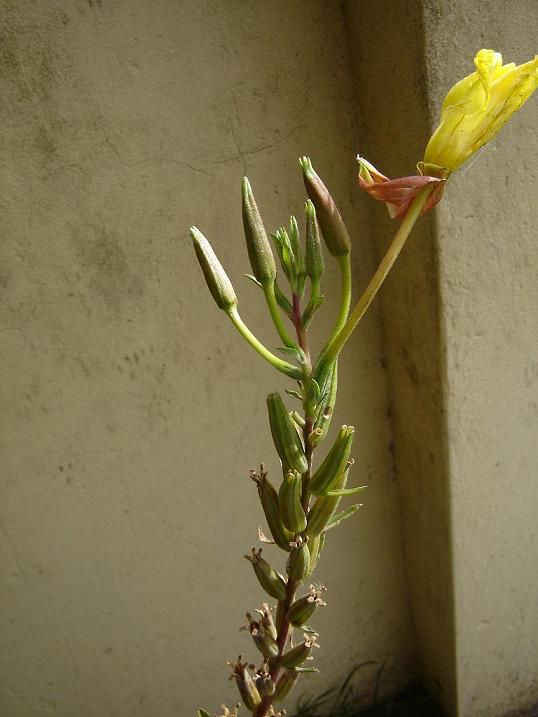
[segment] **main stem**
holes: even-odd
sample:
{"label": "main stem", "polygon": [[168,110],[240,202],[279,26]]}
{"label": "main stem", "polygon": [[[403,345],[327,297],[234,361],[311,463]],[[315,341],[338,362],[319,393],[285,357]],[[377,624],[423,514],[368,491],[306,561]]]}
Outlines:
{"label": "main stem", "polygon": [[[288,617],[289,609],[295,599],[295,595],[300,584],[297,580],[288,577],[286,595],[285,599],[279,602],[279,606],[282,616],[281,624],[278,628],[277,643],[279,651],[278,656],[271,661],[270,676],[275,684],[281,670],[281,662],[290,634],[291,623]],[[292,321],[296,331],[298,343],[305,356],[305,363],[303,369],[303,376],[305,384],[312,376],[312,364],[309,347],[307,333],[302,324],[300,302],[300,298],[294,293],[293,298]],[[310,494],[308,487],[312,467],[313,447],[310,440],[310,435],[313,429],[314,417],[309,415],[305,409],[303,434],[305,453],[308,463],[307,471],[303,475],[303,494],[302,499],[305,513],[308,509]],[[268,695],[263,697],[253,717],[267,717],[269,710],[273,703],[273,695]]]}

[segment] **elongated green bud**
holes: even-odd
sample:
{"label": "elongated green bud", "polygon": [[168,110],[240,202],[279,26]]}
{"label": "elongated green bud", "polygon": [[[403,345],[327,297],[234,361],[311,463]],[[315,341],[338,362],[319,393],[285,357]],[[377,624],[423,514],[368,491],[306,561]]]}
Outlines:
{"label": "elongated green bud", "polygon": [[320,557],[324,546],[325,540],[325,532],[323,532],[318,535],[314,537],[309,539],[310,551],[310,563],[307,575],[304,577],[309,578],[315,570],[319,562]]}
{"label": "elongated green bud", "polygon": [[319,282],[324,272],[324,262],[316,213],[314,205],[310,199],[306,203],[305,211],[306,215],[306,272],[309,278],[314,282]]}
{"label": "elongated green bud", "polygon": [[275,542],[280,548],[289,552],[290,548],[290,541],[293,540],[293,534],[285,526],[282,520],[278,493],[270,482],[262,466],[259,475],[255,471],[251,471],[250,475],[257,485],[259,498],[264,512],[269,529]]}
{"label": "elongated green bud", "polygon": [[272,597],[280,601],[285,599],[286,595],[286,581],[279,573],[275,571],[267,561],[261,557],[261,549],[257,552],[255,548],[252,548],[252,554],[243,556],[252,563],[255,573],[262,588]]}
{"label": "elongated green bud", "polygon": [[277,639],[277,630],[273,620],[272,614],[272,610],[267,603],[263,603],[261,609],[256,609],[256,612],[261,616],[260,625],[265,634],[271,637],[275,640]]}
{"label": "elongated green bud", "polygon": [[253,620],[251,614],[247,612],[247,618],[250,624],[245,629],[249,631],[254,643],[263,656],[267,658],[276,657],[279,653],[279,649],[275,639],[264,631],[260,623],[260,622]]}
{"label": "elongated green bud", "polygon": [[244,230],[249,258],[254,276],[262,284],[275,281],[276,273],[276,267],[272,251],[248,179],[244,177],[242,181],[242,209]]}
{"label": "elongated green bud", "polygon": [[207,239],[204,236],[196,227],[191,227],[190,233],[198,260],[203,272],[208,287],[215,301],[220,309],[227,311],[237,306],[237,299],[231,282],[219,261]]}
{"label": "elongated green bud", "polygon": [[285,466],[301,473],[307,472],[308,464],[304,451],[301,440],[294,426],[291,418],[279,394],[277,392],[267,395],[267,403],[271,432],[276,449],[282,462]]}
{"label": "elongated green bud", "polygon": [[307,522],[306,516],[301,502],[302,498],[302,479],[300,475],[294,471],[291,470],[286,472],[280,488],[279,495],[280,515],[285,526],[293,533],[301,532],[305,529]]}
{"label": "elongated green bud", "polygon": [[292,548],[290,554],[286,567],[288,575],[292,578],[298,581],[302,581],[306,575],[308,571],[310,563],[310,551],[306,541],[299,535],[292,544]]}
{"label": "elongated green bud", "polygon": [[325,438],[330,427],[336,401],[338,381],[338,361],[336,360],[330,368],[326,375],[322,384],[322,390],[323,398],[320,403],[314,426],[314,430],[319,430],[321,433],[318,443]]}
{"label": "elongated green bud", "polygon": [[304,662],[309,658],[313,648],[319,646],[316,641],[318,635],[314,634],[305,634],[304,638],[304,642],[292,648],[282,656],[281,663],[283,667],[292,668],[302,664]]}
{"label": "elongated green bud", "polygon": [[247,664],[241,661],[240,655],[237,663],[231,665],[233,670],[233,677],[235,678],[237,686],[244,704],[252,712],[257,708],[261,701],[261,697],[253,678],[248,669]]}
{"label": "elongated green bud", "polygon": [[[341,496],[319,496],[309,512],[307,526],[304,532],[311,540],[322,533],[325,529],[332,515],[338,506],[341,500]],[[336,483],[335,488],[339,489],[344,488],[347,482],[348,470],[345,469]]]}
{"label": "elongated green bud", "polygon": [[282,674],[277,683],[274,693],[273,701],[278,702],[284,699],[290,692],[297,681],[300,673],[292,669],[293,670],[287,670]]}
{"label": "elongated green bud", "polygon": [[197,717],[213,717],[213,715],[212,715],[205,710],[201,708],[199,708],[197,712]]}
{"label": "elongated green bud", "polygon": [[317,588],[313,585],[310,585],[309,594],[295,601],[291,606],[288,612],[288,617],[292,625],[296,627],[300,627],[305,624],[311,617],[319,606],[325,606],[326,604],[321,598],[323,587]]}
{"label": "elongated green bud", "polygon": [[309,486],[312,493],[317,496],[325,494],[333,488],[341,475],[348,461],[354,436],[354,428],[351,426],[342,426],[336,440],[323,461],[312,477]]}
{"label": "elongated green bud", "polygon": [[305,187],[308,195],[315,207],[318,220],[324,240],[330,253],[335,256],[349,254],[351,246],[347,230],[340,214],[328,190],[313,168],[311,161],[308,157],[302,157],[299,162],[302,168]]}

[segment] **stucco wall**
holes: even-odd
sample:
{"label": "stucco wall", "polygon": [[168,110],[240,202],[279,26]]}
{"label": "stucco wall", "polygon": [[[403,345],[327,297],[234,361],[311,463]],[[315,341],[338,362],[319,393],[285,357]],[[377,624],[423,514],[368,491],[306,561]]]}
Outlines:
{"label": "stucco wall", "polygon": [[[444,389],[447,423],[447,440],[451,488],[456,619],[456,646],[459,712],[465,717],[496,717],[515,708],[538,702],[538,532],[537,523],[538,407],[537,354],[538,318],[538,248],[536,224],[537,105],[534,97],[479,157],[456,175],[438,212],[439,269],[446,362]],[[436,105],[455,77],[467,74],[469,48],[491,47],[502,52],[506,61],[525,62],[536,55],[537,4],[513,0],[501,6],[464,1],[454,3],[425,2],[426,58],[430,99]]]}
{"label": "stucco wall", "polygon": [[[3,12],[1,135],[4,151],[2,193],[2,368],[2,630],[0,712],[7,717],[54,714],[70,717],[191,714],[201,701],[211,709],[236,699],[223,661],[252,650],[237,628],[262,597],[243,555],[254,541],[259,512],[247,469],[264,459],[275,470],[264,410],[264,395],[284,383],[241,343],[207,294],[188,239],[188,226],[196,222],[213,242],[238,289],[247,322],[272,345],[276,344],[255,289],[241,277],[248,267],[241,237],[239,182],[248,172],[270,229],[284,222],[289,211],[301,212],[304,198],[296,157],[308,152],[340,202],[355,239],[355,276],[362,286],[373,268],[365,206],[355,184],[356,114],[345,30],[338,3],[271,2],[37,2],[5,0]],[[363,660],[387,660],[384,689],[400,683],[412,668],[412,644],[405,597],[380,324],[373,310],[343,360],[337,421],[356,424],[359,437],[355,477],[370,486],[362,515],[333,536],[318,575],[329,587],[328,606],[319,618],[321,675],[312,689],[323,689]],[[336,274],[331,268],[326,285],[329,299],[317,325],[327,332],[335,306]]]}

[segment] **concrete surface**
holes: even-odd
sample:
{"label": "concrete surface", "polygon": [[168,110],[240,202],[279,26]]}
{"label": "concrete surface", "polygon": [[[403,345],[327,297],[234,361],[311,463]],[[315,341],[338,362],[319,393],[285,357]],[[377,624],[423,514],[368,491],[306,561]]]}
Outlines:
{"label": "concrete surface", "polygon": [[[332,2],[293,3],[195,2],[18,2],[3,2],[2,140],[4,149],[2,203],[3,450],[2,490],[3,568],[0,714],[10,717],[50,714],[72,717],[192,714],[201,701],[209,709],[237,700],[224,661],[255,652],[238,628],[263,597],[243,556],[254,542],[260,515],[247,469],[264,459],[274,472],[276,464],[267,430],[264,396],[285,383],[244,346],[206,291],[190,245],[187,227],[196,222],[212,241],[236,285],[246,321],[273,346],[277,344],[255,288],[241,276],[249,268],[241,236],[240,179],[247,172],[270,229],[286,221],[290,211],[302,212],[304,193],[297,158],[307,152],[340,201],[356,243],[356,280],[363,286],[373,267],[364,200],[356,187],[352,75],[342,14]],[[332,537],[318,577],[329,586],[327,609],[319,616],[321,676],[308,682],[316,691],[342,679],[357,662],[387,660],[385,690],[402,683],[412,671],[412,642],[404,588],[399,519],[380,325],[373,311],[343,362],[337,420],[357,425],[356,481],[370,484],[363,514]],[[334,316],[337,274],[332,267],[326,285],[332,294],[320,315],[318,344]],[[377,666],[361,670],[368,686]]]}
{"label": "concrete surface", "polygon": [[[277,468],[266,426],[264,394],[286,384],[241,343],[206,291],[188,240],[188,226],[196,222],[212,242],[236,286],[245,320],[271,346],[278,345],[255,288],[241,277],[249,268],[241,237],[240,178],[248,173],[269,229],[302,211],[304,196],[296,157],[308,153],[338,200],[354,240],[355,291],[364,286],[395,227],[383,209],[358,194],[354,156],[360,151],[389,175],[407,174],[420,157],[444,94],[454,81],[470,71],[475,49],[488,45],[520,63],[533,56],[537,9],[527,0],[497,2],[300,2],[63,0],[4,0],[0,7],[0,135],[3,152],[0,322],[2,329],[0,704],[1,717],[114,717],[192,714],[201,701],[210,710],[236,699],[224,661],[254,652],[237,628],[262,598],[243,555],[253,542],[260,516],[247,470],[262,460]],[[328,586],[327,607],[319,616],[321,674],[303,682],[314,693],[339,681],[356,663],[386,661],[383,690],[388,692],[416,672],[439,687],[448,712],[459,717],[496,717],[538,701],[538,649],[536,488],[538,389],[537,375],[536,99],[532,100],[479,159],[454,177],[437,213],[423,221],[342,361],[340,401],[335,422],[357,425],[356,480],[370,485],[362,513],[331,537],[318,576]],[[314,342],[318,347],[335,311],[338,276],[329,263],[326,305],[320,313]],[[371,690],[375,665],[360,672],[365,691]]]}

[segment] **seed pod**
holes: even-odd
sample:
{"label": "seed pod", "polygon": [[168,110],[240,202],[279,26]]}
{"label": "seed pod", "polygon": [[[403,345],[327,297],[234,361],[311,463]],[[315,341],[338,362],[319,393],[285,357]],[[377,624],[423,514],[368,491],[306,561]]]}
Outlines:
{"label": "seed pod", "polygon": [[321,431],[320,437],[318,443],[322,441],[326,436],[330,426],[336,400],[338,381],[338,361],[335,361],[329,370],[322,384],[322,393],[323,397],[320,402],[317,416],[314,425],[314,429]]}
{"label": "seed pod", "polygon": [[317,496],[325,494],[333,488],[341,475],[348,461],[354,436],[354,427],[342,426],[338,435],[333,445],[325,458],[312,477],[309,486],[312,493]]}
{"label": "seed pod", "polygon": [[252,712],[257,708],[261,701],[261,697],[254,681],[248,669],[247,664],[241,661],[240,655],[237,663],[231,665],[233,670],[232,677],[235,678],[237,686],[244,704]]}
{"label": "seed pod", "polygon": [[276,449],[282,462],[285,466],[301,473],[307,472],[308,464],[301,441],[280,395],[276,392],[267,395],[267,403],[271,432]]}
{"label": "seed pod", "polygon": [[262,549],[257,550],[253,547],[250,555],[243,556],[252,563],[255,573],[262,588],[272,597],[278,600],[284,600],[286,596],[287,586],[285,579],[277,572],[270,565],[261,555]]}
{"label": "seed pod", "polygon": [[249,258],[254,276],[262,285],[274,281],[276,276],[276,267],[272,251],[248,180],[245,176],[242,181],[242,209],[244,230]]}
{"label": "seed pod", "polygon": [[[325,529],[327,524],[340,502],[341,496],[321,496],[316,499],[314,504],[309,512],[307,526],[304,532],[306,536],[312,539],[321,534]],[[347,466],[336,483],[335,488],[344,488],[347,482],[348,472]]]}
{"label": "seed pod", "polygon": [[275,690],[275,684],[272,679],[269,673],[265,668],[265,664],[264,667],[259,670],[258,671],[255,676],[255,683],[259,692],[261,696],[268,696],[274,694]]}
{"label": "seed pod", "polygon": [[308,571],[310,563],[310,551],[306,541],[303,541],[302,536],[297,536],[296,540],[292,543],[292,547],[286,567],[288,575],[292,578],[298,581],[303,580]]}
{"label": "seed pod", "polygon": [[250,624],[246,627],[240,629],[245,629],[249,631],[254,643],[263,656],[267,658],[276,657],[279,653],[279,649],[275,639],[271,636],[265,633],[261,625],[258,621],[253,620],[251,614],[247,612],[247,618]]}
{"label": "seed pod", "polygon": [[325,539],[325,532],[320,533],[322,534],[310,539],[309,543],[310,547],[310,563],[308,571],[305,577],[309,577],[314,571],[318,565],[322,550],[324,545]]}
{"label": "seed pod", "polygon": [[300,627],[307,622],[319,606],[325,606],[326,604],[321,597],[323,587],[317,588],[313,585],[310,585],[309,594],[295,601],[291,606],[288,612],[288,617],[291,623],[295,627]]}
{"label": "seed pod", "polygon": [[259,498],[265,515],[268,526],[274,540],[280,548],[289,552],[290,548],[289,543],[293,539],[293,535],[285,526],[282,520],[280,509],[279,496],[275,489],[267,477],[267,473],[262,468],[259,475],[252,471],[250,475],[257,485]]}
{"label": "seed pod", "polygon": [[285,608],[285,604],[283,601],[279,601],[277,605],[276,617],[275,622],[277,630],[281,630],[280,629],[282,625],[282,622],[286,614]]}
{"label": "seed pod", "polygon": [[291,470],[286,472],[280,488],[279,495],[280,514],[285,527],[294,533],[303,531],[306,527],[307,521],[305,513],[301,502],[302,498],[302,477],[294,471]]}
{"label": "seed pod", "polygon": [[328,190],[313,168],[311,161],[308,157],[301,157],[300,162],[303,172],[303,179],[307,193],[314,206],[323,237],[330,253],[335,256],[349,254],[351,246],[347,230],[340,214]]}
{"label": "seed pod", "polygon": [[310,199],[306,203],[305,211],[306,215],[306,272],[309,278],[314,282],[319,282],[324,272],[324,262],[319,232],[319,228],[314,205]]}
{"label": "seed pod", "polygon": [[199,230],[195,227],[191,227],[190,233],[198,260],[203,272],[208,287],[218,307],[225,311],[235,308],[237,305],[237,299],[231,282],[214,252],[209,242]]}
{"label": "seed pod", "polygon": [[260,609],[256,609],[256,611],[261,617],[260,623],[261,627],[265,634],[271,637],[275,640],[277,639],[277,630],[273,620],[272,614],[272,610],[267,603],[263,603],[262,608]]}
{"label": "seed pod", "polygon": [[300,673],[294,670],[286,670],[279,679],[275,688],[273,700],[276,702],[283,700],[289,693],[298,680]]}
{"label": "seed pod", "polygon": [[314,647],[320,647],[316,642],[317,636],[315,633],[310,635],[306,634],[304,636],[304,642],[292,648],[282,656],[281,663],[283,667],[292,668],[300,665],[309,658],[311,652]]}

